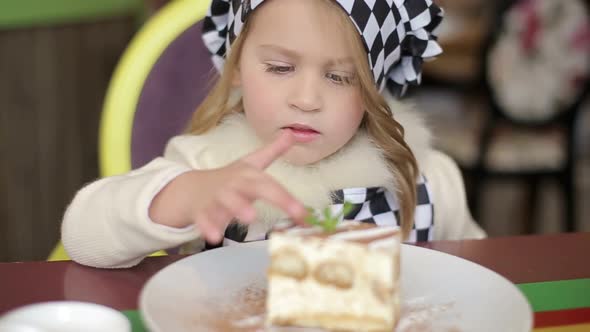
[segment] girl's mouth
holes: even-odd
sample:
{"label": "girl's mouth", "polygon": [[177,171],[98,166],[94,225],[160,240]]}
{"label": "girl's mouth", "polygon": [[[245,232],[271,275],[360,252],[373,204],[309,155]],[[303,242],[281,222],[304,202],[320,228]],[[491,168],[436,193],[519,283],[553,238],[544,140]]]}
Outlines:
{"label": "girl's mouth", "polygon": [[288,130],[292,133],[295,138],[297,142],[305,143],[310,142],[316,139],[320,134],[320,132],[309,126],[301,124],[292,124],[281,128],[284,130]]}

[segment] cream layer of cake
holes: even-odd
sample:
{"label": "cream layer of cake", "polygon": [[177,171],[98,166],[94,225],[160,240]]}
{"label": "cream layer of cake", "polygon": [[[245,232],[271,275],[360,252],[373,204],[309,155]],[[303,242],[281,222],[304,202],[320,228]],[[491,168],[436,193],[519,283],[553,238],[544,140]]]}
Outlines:
{"label": "cream layer of cake", "polygon": [[271,259],[268,273],[267,324],[272,325],[314,327],[343,331],[392,331],[397,323],[399,312],[399,296],[398,292],[400,239],[400,230],[396,227],[377,227],[373,225],[354,222],[342,222],[335,232],[327,233],[318,228],[290,228],[273,232],[270,239],[269,250]]}

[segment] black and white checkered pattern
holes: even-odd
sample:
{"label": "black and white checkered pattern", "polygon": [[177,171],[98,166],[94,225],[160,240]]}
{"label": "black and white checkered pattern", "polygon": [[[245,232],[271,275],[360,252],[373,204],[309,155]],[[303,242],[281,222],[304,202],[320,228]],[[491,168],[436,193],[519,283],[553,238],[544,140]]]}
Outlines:
{"label": "black and white checkered pattern", "polygon": [[[335,191],[332,208],[332,213],[338,213],[342,210],[344,202],[350,202],[353,206],[352,210],[342,219],[361,221],[375,224],[379,226],[400,226],[399,202],[395,194],[382,187],[371,187],[369,188],[351,188]],[[417,203],[415,212],[413,229],[408,240],[410,242],[431,240],[433,235],[434,215],[431,191],[427,182],[422,175],[417,183]]]}
{"label": "black and white checkered pattern", "polygon": [[[352,220],[375,224],[379,226],[400,226],[399,204],[396,195],[382,187],[338,189],[331,194],[333,198],[331,208],[333,214],[340,214],[343,208],[344,202],[350,202],[353,206],[352,210],[341,219]],[[417,203],[415,211],[413,227],[407,242],[423,241],[429,241],[433,239],[434,221],[434,213],[432,196],[430,188],[424,177],[420,176],[417,182]],[[247,226],[233,223],[226,229],[223,242],[215,245],[207,244],[206,249],[210,249],[245,242],[248,234]],[[268,239],[268,235],[257,240]]]}
{"label": "black and white checkered pattern", "polygon": [[260,5],[265,0],[213,0],[203,24],[203,37],[204,43],[211,53],[213,63],[218,70],[222,70],[226,55],[229,50],[231,45],[239,33],[250,12]]}
{"label": "black and white checkered pattern", "polygon": [[[421,77],[421,67],[424,60],[440,54],[442,50],[433,31],[442,21],[443,11],[431,0],[335,0],[347,13],[361,35],[367,51],[369,64],[376,83],[380,90],[384,89],[388,77],[394,93],[402,96],[408,85],[419,85]],[[203,38],[205,44],[211,52],[214,64],[220,71],[223,66],[224,57],[241,29],[250,12],[256,9],[265,0],[213,0],[207,16],[204,21]]]}

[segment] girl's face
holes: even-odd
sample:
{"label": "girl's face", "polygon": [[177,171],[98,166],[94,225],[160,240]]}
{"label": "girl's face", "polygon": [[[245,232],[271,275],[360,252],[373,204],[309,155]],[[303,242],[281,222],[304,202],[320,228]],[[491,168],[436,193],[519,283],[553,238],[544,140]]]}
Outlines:
{"label": "girl's face", "polygon": [[352,47],[348,45],[341,22],[331,5],[317,0],[267,0],[253,15],[249,32],[242,49],[238,72],[234,74],[235,84],[241,87],[245,114],[248,122],[262,141],[269,142],[282,131],[290,130],[298,141],[283,158],[291,163],[298,165],[312,164],[334,153],[347,143],[356,132],[364,115],[360,89],[355,81],[355,72]]}

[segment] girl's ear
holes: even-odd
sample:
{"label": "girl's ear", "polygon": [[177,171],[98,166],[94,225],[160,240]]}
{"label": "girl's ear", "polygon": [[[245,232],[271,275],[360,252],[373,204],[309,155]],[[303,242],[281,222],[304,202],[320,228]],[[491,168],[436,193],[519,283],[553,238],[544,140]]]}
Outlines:
{"label": "girl's ear", "polygon": [[237,65],[232,74],[232,82],[231,80],[232,87],[238,88],[241,87],[242,84],[241,79],[241,72],[240,67],[241,66]]}
{"label": "girl's ear", "polygon": [[228,98],[227,105],[232,108],[236,106],[241,101],[242,95],[241,88],[239,87],[232,87],[229,94]]}

